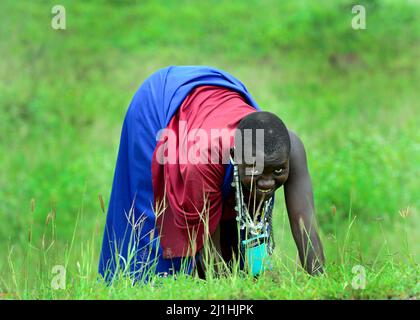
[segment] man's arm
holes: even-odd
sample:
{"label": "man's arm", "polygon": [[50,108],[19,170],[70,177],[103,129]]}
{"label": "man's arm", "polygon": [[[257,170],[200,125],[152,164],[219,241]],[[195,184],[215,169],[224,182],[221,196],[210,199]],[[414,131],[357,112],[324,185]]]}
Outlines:
{"label": "man's arm", "polygon": [[286,205],[293,236],[297,246],[301,263],[305,270],[312,275],[323,272],[324,257],[322,245],[318,236],[317,227],[314,210],[314,204],[312,186],[307,164],[305,149],[302,142],[294,133],[289,131],[291,142],[291,146],[289,166],[289,175],[284,187]]}

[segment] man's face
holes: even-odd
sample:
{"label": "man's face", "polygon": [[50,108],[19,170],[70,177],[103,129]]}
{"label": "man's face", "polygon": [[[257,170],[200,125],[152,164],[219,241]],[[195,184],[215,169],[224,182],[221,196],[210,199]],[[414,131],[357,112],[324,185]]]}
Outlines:
{"label": "man's face", "polygon": [[262,153],[256,156],[256,159],[263,159],[264,163],[263,170],[261,170],[261,166],[256,166],[255,163],[244,163],[238,165],[238,171],[244,190],[245,201],[248,202],[250,196],[252,201],[256,200],[257,205],[273,196],[276,190],[286,182],[289,172],[289,156],[282,153],[265,154],[264,156]]}

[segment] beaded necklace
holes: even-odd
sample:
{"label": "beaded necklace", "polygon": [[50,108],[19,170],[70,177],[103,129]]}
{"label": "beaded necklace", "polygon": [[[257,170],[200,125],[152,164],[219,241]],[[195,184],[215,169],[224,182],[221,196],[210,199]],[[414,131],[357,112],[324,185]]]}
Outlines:
{"label": "beaded necklace", "polygon": [[239,226],[240,230],[245,230],[245,240],[242,240],[241,243],[246,251],[246,255],[250,261],[248,263],[251,267],[253,275],[259,274],[267,265],[261,260],[269,260],[269,257],[273,252],[275,246],[272,228],[273,197],[265,201],[264,202],[262,211],[257,220],[252,218],[244,202],[242,187],[239,177],[238,166],[231,157],[230,160],[233,166],[233,180],[232,184],[235,188],[235,198],[236,202],[235,209],[237,213],[236,220]]}

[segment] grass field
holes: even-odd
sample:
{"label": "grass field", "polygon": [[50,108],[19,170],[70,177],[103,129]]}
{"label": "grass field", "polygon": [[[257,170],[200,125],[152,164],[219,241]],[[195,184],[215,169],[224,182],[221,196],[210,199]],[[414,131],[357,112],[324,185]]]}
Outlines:
{"label": "grass field", "polygon": [[[362,299],[415,299],[420,297],[419,270],[420,233],[419,204],[420,123],[419,118],[420,4],[416,1],[322,1],[241,1],[59,1],[66,9],[66,30],[53,30],[51,24],[53,1],[21,1],[3,0],[0,7],[0,298],[11,299],[139,299],[327,299],[331,298]],[[225,70],[243,81],[260,106],[279,115],[305,142],[314,189],[316,209],[327,259],[326,274],[320,277],[308,277],[296,263],[296,254],[281,195],[276,197],[275,219],[277,244],[274,269],[257,280],[237,275],[203,281],[189,277],[158,279],[141,287],[122,280],[110,288],[95,280],[105,216],[97,196],[102,194],[106,207],[109,197],[123,118],[133,94],[145,78],[159,68],[171,65],[199,65],[212,65]],[[366,30],[352,30],[353,4],[362,4],[367,8]],[[64,265],[66,272],[66,289],[56,290],[51,286],[53,265]],[[352,284],[356,273],[352,272],[357,264],[365,267],[366,283],[365,289],[356,289]]]}

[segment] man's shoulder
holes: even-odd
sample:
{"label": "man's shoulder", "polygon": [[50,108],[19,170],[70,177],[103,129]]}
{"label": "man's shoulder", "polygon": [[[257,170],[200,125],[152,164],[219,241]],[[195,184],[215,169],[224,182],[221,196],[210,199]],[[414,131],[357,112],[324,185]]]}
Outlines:
{"label": "man's shoulder", "polygon": [[291,147],[290,152],[290,156],[298,156],[304,154],[305,154],[305,148],[303,143],[301,139],[294,131],[290,130],[288,130],[290,139]]}
{"label": "man's shoulder", "polygon": [[291,146],[289,160],[291,168],[290,172],[294,175],[300,175],[307,171],[307,160],[305,148],[301,138],[294,132],[288,129],[289,133]]}

